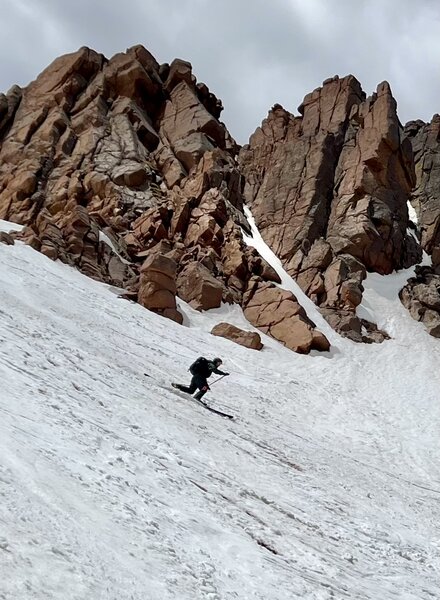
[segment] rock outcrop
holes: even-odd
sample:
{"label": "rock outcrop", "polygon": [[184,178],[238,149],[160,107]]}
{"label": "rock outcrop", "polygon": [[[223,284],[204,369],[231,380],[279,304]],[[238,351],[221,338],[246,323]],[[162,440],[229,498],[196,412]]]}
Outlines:
{"label": "rock outcrop", "polygon": [[197,310],[207,310],[220,307],[223,295],[223,287],[219,281],[212,275],[207,267],[200,263],[191,262],[179,273],[178,284],[179,296]]}
{"label": "rock outcrop", "polygon": [[248,348],[257,350],[261,350],[263,346],[260,335],[256,332],[246,331],[239,328],[231,324],[222,322],[213,327],[211,334],[218,336],[223,337]]}
{"label": "rock outcrop", "polygon": [[331,347],[325,335],[315,329],[315,325],[307,316],[305,311],[299,304],[295,296],[290,292],[276,287],[271,283],[263,283],[257,278],[251,278],[243,302],[245,315],[249,322],[277,340],[290,349],[300,353],[308,353],[313,349],[326,351]]}
{"label": "rock outcrop", "polygon": [[141,271],[140,282],[138,294],[138,302],[143,306],[175,321],[182,324],[183,320],[181,313],[177,310],[176,297],[176,280],[177,264],[175,260],[161,253],[157,253],[149,256],[142,266]]}
{"label": "rock outcrop", "polygon": [[[179,296],[198,310],[207,310],[228,301],[241,304],[251,323],[298,352],[328,348],[328,340],[318,332],[294,297],[276,286],[280,278],[255,249],[244,245],[242,231],[251,231],[242,207],[247,203],[265,240],[334,329],[358,342],[380,342],[388,337],[374,325],[357,317],[356,310],[362,299],[364,278],[369,270],[385,274],[420,262],[422,248],[432,256],[432,270],[423,269],[401,294],[412,315],[425,321],[435,336],[432,295],[440,272],[440,185],[440,117],[436,114],[430,124],[413,121],[403,129],[397,117],[395,100],[386,81],[368,99],[354,76],[331,78],[304,99],[297,117],[276,104],[244,148],[239,148],[220,119],[223,104],[203,83],[197,81],[188,62],[178,59],[162,65],[141,45],[108,59],[88,48],[57,59],[26,88],[15,86],[6,94],[0,94],[0,217],[26,226],[11,237],[21,239],[51,259],[62,260],[94,278],[124,288],[125,296],[160,314],[181,322],[175,296]],[[408,220],[408,199],[418,214],[418,228]]]}
{"label": "rock outcrop", "polygon": [[433,254],[434,250],[440,251],[440,115],[434,115],[432,121],[426,124],[422,121],[413,121],[405,125],[405,131],[412,144],[414,159],[416,179],[416,185],[411,198],[411,202],[417,214],[421,245],[428,254]]}
{"label": "rock outcrop", "polygon": [[57,59],[25,89],[15,87],[6,95],[0,95],[0,217],[25,225],[23,231],[16,235],[53,260],[59,259],[78,268],[91,277],[125,288],[125,296],[160,314],[180,322],[183,318],[176,307],[176,293],[199,311],[217,307],[223,302],[242,303],[250,278],[257,277],[261,283],[277,280],[276,272],[252,249],[247,248],[242,239],[242,229],[250,230],[243,212],[243,178],[236,158],[239,148],[219,118],[223,107],[221,102],[204,84],[197,81],[188,62],[177,59],[161,66],[143,46],[136,46],[109,59],[87,48]]}
{"label": "rock outcrop", "polygon": [[438,301],[438,291],[440,287],[440,115],[436,114],[430,123],[415,121],[406,124],[405,132],[412,144],[414,159],[416,179],[416,185],[411,198],[411,203],[415,210],[417,218],[417,224],[412,224],[417,236],[424,251],[430,255],[432,260],[432,267],[425,266],[416,268],[416,276],[410,279],[399,295],[401,299],[413,318],[424,323],[429,333],[435,337],[440,337],[440,305]]}
{"label": "rock outcrop", "polygon": [[409,279],[407,284],[400,292],[400,298],[403,304],[409,311],[411,315],[415,320],[420,321],[424,324],[429,334],[440,339],[440,275],[434,273],[430,267],[416,267],[415,272],[415,277]]}
{"label": "rock outcrop", "polygon": [[[324,315],[340,333],[362,342],[361,325],[354,312],[362,297],[362,282],[368,269],[384,274],[416,263],[421,257],[420,249],[412,236],[407,234],[408,219],[407,202],[415,182],[411,144],[405,137],[396,114],[396,103],[386,82],[379,85],[375,94],[366,99],[357,79],[349,76],[342,79],[336,77],[323,83],[323,87],[306,96],[299,109],[301,116],[296,117],[278,105],[274,106],[267,118],[251,137],[249,145],[243,148],[240,155],[240,162],[246,181],[245,196],[265,240],[281,259],[287,271],[296,278],[301,287],[323,310]],[[348,313],[353,324],[346,328]],[[377,342],[381,336],[376,333],[373,340]]]}

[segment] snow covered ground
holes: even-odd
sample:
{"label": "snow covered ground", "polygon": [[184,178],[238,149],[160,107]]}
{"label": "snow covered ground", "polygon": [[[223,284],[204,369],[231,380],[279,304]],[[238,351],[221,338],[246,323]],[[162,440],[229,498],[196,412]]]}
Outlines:
{"label": "snow covered ground", "polygon": [[[212,326],[223,319],[250,327],[237,307],[226,307],[200,315],[181,302],[187,327],[180,326],[118,297],[111,288],[88,279],[64,264],[53,262],[25,245],[0,246],[0,598],[7,600],[250,600],[344,600],[421,600],[439,598],[440,581],[439,344],[408,316],[395,294],[402,275],[368,277],[363,306],[395,339],[377,346],[357,345],[330,332],[314,308],[288,279],[284,280],[305,304],[309,315],[332,338],[332,352],[310,356],[295,355],[264,336],[265,348],[259,353],[208,334]],[[234,422],[223,419],[168,388],[170,380],[189,381],[188,364],[201,355],[224,357],[224,368],[232,374],[215,385],[207,398],[216,407],[238,415]]]}

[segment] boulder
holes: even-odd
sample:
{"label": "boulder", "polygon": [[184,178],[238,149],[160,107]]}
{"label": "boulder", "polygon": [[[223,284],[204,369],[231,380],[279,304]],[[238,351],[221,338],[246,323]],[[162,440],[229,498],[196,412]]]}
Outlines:
{"label": "boulder", "polygon": [[174,153],[176,157],[187,171],[190,171],[196,167],[205,152],[213,151],[214,145],[211,143],[206,135],[200,132],[193,132],[185,137],[176,141],[174,145]]}
{"label": "boulder", "polygon": [[440,276],[430,267],[416,267],[415,273],[415,277],[409,279],[407,283],[400,292],[399,296],[403,304],[409,311],[412,317],[416,320],[422,322],[425,326],[429,334],[434,337],[440,337]]}
{"label": "boulder", "polygon": [[261,350],[263,346],[260,335],[255,332],[245,331],[231,324],[222,322],[218,324],[211,330],[211,334],[225,338],[235,342],[236,343],[251,349]]}
{"label": "boulder", "polygon": [[206,267],[201,264],[196,262],[191,262],[179,274],[177,280],[177,286],[178,296],[191,305],[195,309],[200,311],[220,307],[224,289],[222,284],[210,273]]}
{"label": "boulder", "polygon": [[10,234],[6,232],[0,231],[0,243],[2,243],[8,245],[14,245],[14,239]]}
{"label": "boulder", "polygon": [[364,265],[349,255],[340,255],[329,265],[325,272],[324,279],[324,286],[326,297],[323,305],[327,307],[339,307],[343,310],[353,310],[361,303],[363,288],[361,282],[366,276],[366,271]]}
{"label": "boulder", "polygon": [[265,259],[260,256],[255,248],[249,247],[246,250],[246,256],[249,270],[252,274],[260,277],[264,280],[273,282],[277,283],[281,283],[281,279],[275,270]]}
{"label": "boulder", "polygon": [[276,287],[270,283],[263,282],[258,278],[253,277],[250,281],[248,289],[243,298],[243,307],[245,316],[251,324],[279,341],[288,348],[296,352],[305,354],[314,349],[319,350],[328,350],[331,346],[323,334],[316,335],[314,323],[308,318],[304,310],[299,304],[295,296],[290,292]]}
{"label": "boulder", "polygon": [[177,310],[176,299],[176,279],[177,263],[172,259],[160,253],[152,253],[145,261],[142,266],[137,300],[143,306],[151,310],[180,323],[183,323],[183,318]]}
{"label": "boulder", "polygon": [[155,159],[163,177],[167,187],[171,190],[185,178],[187,174],[185,169],[179,161],[170,147],[161,142],[154,154]]}
{"label": "boulder", "polygon": [[359,318],[353,310],[337,308],[330,308],[327,307],[319,309],[326,320],[340,335],[358,343],[380,343],[385,340],[389,339],[389,335],[384,331],[378,329],[377,325],[366,320]]}
{"label": "boulder", "polygon": [[162,205],[162,206],[152,208],[143,213],[141,216],[132,223],[132,234],[135,238],[140,246],[148,248],[156,244],[160,241],[168,238],[168,229],[170,221],[170,216],[168,208]]}
{"label": "boulder", "polygon": [[215,220],[215,219],[206,214],[201,214],[200,216],[192,219],[188,227],[184,242],[188,247],[198,245],[204,247],[211,247],[217,250],[220,250],[223,240],[223,232]]}

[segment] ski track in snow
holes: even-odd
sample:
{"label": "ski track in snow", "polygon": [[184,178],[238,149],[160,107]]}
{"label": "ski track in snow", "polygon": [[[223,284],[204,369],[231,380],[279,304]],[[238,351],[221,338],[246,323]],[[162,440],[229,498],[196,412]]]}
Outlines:
{"label": "ski track in snow", "polygon": [[[281,600],[300,598],[311,600],[423,600],[438,598],[440,566],[440,476],[438,466],[439,401],[438,344],[406,312],[393,292],[402,275],[368,277],[363,309],[373,312],[395,339],[377,346],[357,345],[330,332],[334,345],[330,354],[297,356],[263,335],[264,351],[251,351],[208,333],[215,323],[225,320],[252,329],[236,305],[200,314],[180,301],[188,327],[181,327],[111,293],[111,289],[18,243],[0,248],[0,599],[11,600],[85,599],[90,600],[229,600],[236,599]],[[171,380],[189,381],[188,365],[199,355],[222,356],[230,377],[219,382],[206,397],[212,406],[238,416],[233,423],[166,389]],[[305,305],[310,317],[321,326],[322,318],[290,280],[283,280]]]}

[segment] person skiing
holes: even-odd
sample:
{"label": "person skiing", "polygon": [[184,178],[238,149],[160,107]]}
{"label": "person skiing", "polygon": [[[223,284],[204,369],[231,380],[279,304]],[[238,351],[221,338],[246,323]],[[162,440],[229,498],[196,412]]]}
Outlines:
{"label": "person skiing", "polygon": [[204,357],[199,357],[190,367],[189,369],[192,375],[192,379],[189,386],[176,383],[171,383],[172,387],[192,395],[198,388],[199,390],[194,397],[195,399],[200,400],[209,389],[210,389],[207,380],[213,373],[224,376],[228,376],[229,373],[221,371],[218,367],[222,364],[222,360],[217,357],[211,360],[209,360]]}

